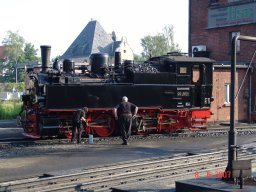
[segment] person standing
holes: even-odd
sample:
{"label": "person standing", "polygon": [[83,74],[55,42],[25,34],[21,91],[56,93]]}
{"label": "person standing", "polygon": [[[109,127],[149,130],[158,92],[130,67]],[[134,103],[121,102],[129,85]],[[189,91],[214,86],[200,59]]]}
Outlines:
{"label": "person standing", "polygon": [[82,129],[81,131],[82,127],[82,122],[84,122],[84,125],[87,126],[86,117],[87,111],[88,113],[88,109],[89,108],[85,107],[81,109],[78,109],[78,110],[74,112],[72,122],[72,137],[71,141],[72,143],[76,143],[76,129],[78,132],[78,137],[77,142],[80,143],[81,143]]}
{"label": "person standing", "polygon": [[121,137],[123,141],[122,145],[128,145],[128,141],[129,137],[131,134],[131,130],[132,118],[136,116],[138,109],[138,108],[135,104],[128,102],[128,98],[125,96],[122,97],[122,102],[117,105],[114,109],[114,116],[117,121],[118,119],[118,124],[121,135]]}

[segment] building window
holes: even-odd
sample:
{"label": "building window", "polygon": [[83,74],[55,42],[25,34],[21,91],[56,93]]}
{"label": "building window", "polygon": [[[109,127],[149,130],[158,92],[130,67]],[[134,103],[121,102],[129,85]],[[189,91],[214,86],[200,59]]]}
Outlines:
{"label": "building window", "polygon": [[226,84],[224,85],[225,87],[225,93],[224,91],[225,95],[225,99],[224,103],[227,104],[231,103],[230,102],[230,84]]}
{"label": "building window", "polygon": [[187,74],[187,70],[188,72],[187,68],[188,67],[180,67],[179,74]]}
{"label": "building window", "polygon": [[215,4],[219,3],[219,0],[210,0],[210,6],[211,4]]}
{"label": "building window", "polygon": [[[240,32],[231,32],[229,36],[230,36],[230,44],[231,45],[233,44],[231,43],[234,36],[235,38],[236,35],[240,35]],[[237,40],[236,45],[236,51],[239,52],[240,52],[240,40]],[[230,45],[230,51],[231,54],[231,49],[232,51],[231,47]]]}
{"label": "building window", "polygon": [[214,6],[219,5],[219,0],[210,0],[209,5],[210,6]]}

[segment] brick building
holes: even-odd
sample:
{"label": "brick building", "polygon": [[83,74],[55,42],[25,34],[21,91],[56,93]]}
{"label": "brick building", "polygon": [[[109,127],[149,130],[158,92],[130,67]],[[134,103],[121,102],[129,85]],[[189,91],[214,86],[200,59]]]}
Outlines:
{"label": "brick building", "polygon": [[[215,99],[212,105],[212,111],[214,114],[211,119],[213,121],[229,121],[230,109],[230,96],[229,92],[230,88],[230,75],[231,53],[231,40],[235,35],[256,36],[256,0],[189,0],[189,53],[195,56],[208,56],[217,61],[214,66],[213,83],[213,95]],[[254,115],[256,107],[255,108],[256,89],[255,85],[256,79],[256,71],[252,70],[256,61],[255,57],[252,57],[256,48],[256,42],[238,41],[237,44],[237,59],[236,88],[237,92],[244,78],[245,74],[247,74],[242,87],[236,100],[235,115],[236,120],[247,122],[256,119]],[[251,66],[249,71],[247,66]],[[252,65],[248,64],[252,61]]]}

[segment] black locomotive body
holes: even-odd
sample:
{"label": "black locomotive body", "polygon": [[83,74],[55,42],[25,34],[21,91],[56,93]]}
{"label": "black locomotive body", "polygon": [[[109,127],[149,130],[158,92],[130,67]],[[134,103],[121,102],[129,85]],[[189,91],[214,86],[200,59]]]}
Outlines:
{"label": "black locomotive body", "polygon": [[89,110],[87,117],[88,125],[85,131],[89,133],[104,137],[114,135],[117,131],[117,125],[113,115],[113,109],[120,101],[123,96],[127,96],[131,102],[135,103],[139,108],[137,116],[133,122],[132,131],[135,133],[156,132],[154,133],[165,132],[169,133],[181,129],[185,128],[194,129],[205,128],[204,124],[210,116],[210,107],[212,99],[212,78],[213,60],[206,58],[190,57],[177,53],[173,53],[162,56],[152,58],[143,63],[137,64],[132,61],[125,61],[121,63],[120,53],[115,53],[115,62],[113,66],[108,64],[108,55],[99,53],[90,55],[90,65],[77,67],[71,60],[64,60],[62,70],[56,61],[50,68],[50,46],[41,46],[42,66],[40,70],[32,69],[27,69],[26,86],[26,94],[23,95],[23,113],[22,124],[24,128],[25,134],[31,137],[57,136],[64,135],[69,138],[71,131],[71,120],[72,114],[75,110],[87,106]]}

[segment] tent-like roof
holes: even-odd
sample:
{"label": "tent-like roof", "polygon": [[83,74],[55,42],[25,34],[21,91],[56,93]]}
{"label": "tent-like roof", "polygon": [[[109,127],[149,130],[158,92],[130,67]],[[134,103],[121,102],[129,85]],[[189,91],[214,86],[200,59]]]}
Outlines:
{"label": "tent-like roof", "polygon": [[91,20],[86,26],[74,41],[66,51],[61,57],[63,59],[70,58],[74,58],[89,57],[92,53],[105,52],[105,46],[106,48],[109,44],[113,43],[113,41],[110,35],[105,32],[105,31],[99,23],[99,22],[95,20]]}

